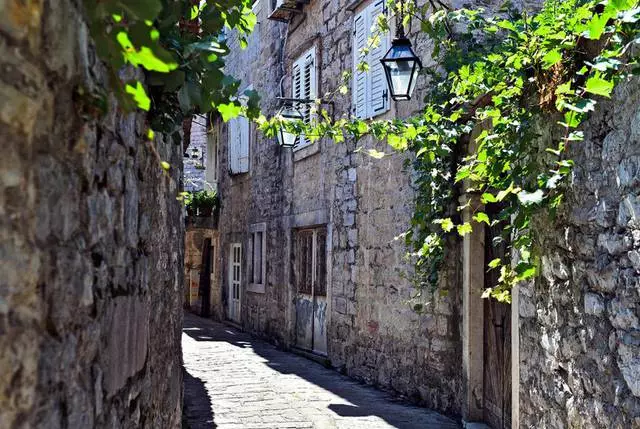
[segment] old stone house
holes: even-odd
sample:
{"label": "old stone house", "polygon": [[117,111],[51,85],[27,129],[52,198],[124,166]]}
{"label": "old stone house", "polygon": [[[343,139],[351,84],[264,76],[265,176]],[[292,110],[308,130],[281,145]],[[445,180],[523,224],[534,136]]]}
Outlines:
{"label": "old stone house", "polygon": [[[186,215],[184,279],[184,302],[186,307],[204,316],[210,316],[210,294],[211,286],[215,286],[218,276],[213,270],[218,266],[215,262],[218,238],[217,229],[217,212],[209,213],[205,215],[196,212]],[[208,131],[206,115],[198,115],[191,120],[188,145],[183,155],[183,189],[188,192],[211,191],[217,191],[217,165],[216,152],[210,151],[211,141],[211,135]]]}
{"label": "old stone house", "polygon": [[[404,274],[412,272],[404,257],[406,249],[396,237],[408,228],[413,209],[411,174],[403,165],[411,155],[392,153],[384,144],[368,139],[337,144],[325,138],[313,144],[303,139],[293,150],[280,147],[274,139],[265,138],[244,118],[210,124],[207,147],[215,162],[206,161],[222,197],[219,226],[212,244],[210,309],[214,318],[225,320],[292,350],[323,360],[352,377],[398,392],[420,403],[470,421],[483,421],[496,428],[541,428],[640,427],[640,276],[640,196],[640,92],[637,81],[621,85],[614,99],[593,115],[586,130],[586,141],[573,149],[576,168],[569,198],[556,222],[538,225],[545,244],[540,278],[515,290],[511,307],[480,299],[483,284],[493,281],[484,271],[486,233],[480,229],[451,246],[455,249],[440,279],[449,294],[421,297],[426,310],[419,315],[410,307],[415,291]],[[367,37],[373,18],[386,10],[384,0],[342,0],[299,2],[292,0],[258,1],[253,5],[259,21],[246,50],[229,34],[233,54],[227,62],[227,71],[261,94],[263,111],[271,115],[281,107],[278,97],[319,98],[337,88],[344,70],[355,72],[349,94],[334,96],[335,116],[354,115],[363,118],[405,117],[418,110],[426,82],[421,78],[413,102],[391,102],[377,60],[386,52],[385,44],[369,54],[370,73],[356,72],[357,51]],[[410,39],[427,65],[431,48],[423,36],[413,33]],[[361,148],[373,148],[388,153],[382,160],[368,157]]]}

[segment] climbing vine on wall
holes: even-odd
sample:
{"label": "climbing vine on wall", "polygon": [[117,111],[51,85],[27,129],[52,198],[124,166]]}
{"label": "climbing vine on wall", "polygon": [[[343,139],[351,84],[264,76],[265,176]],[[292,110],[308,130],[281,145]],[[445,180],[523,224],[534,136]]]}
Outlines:
{"label": "climbing vine on wall", "polygon": [[[107,67],[113,92],[118,98],[120,107],[128,111],[138,108],[150,112],[150,125],[152,129],[178,138],[183,119],[197,113],[201,114],[216,111],[226,118],[236,116],[242,111],[250,115],[256,115],[258,98],[253,90],[238,95],[240,81],[224,73],[224,58],[230,53],[225,34],[232,31],[238,36],[241,46],[246,46],[246,39],[256,23],[256,18],[251,9],[252,0],[140,0],[136,1],[114,0],[91,1],[85,0],[84,5],[90,30],[98,55]],[[126,73],[125,65],[143,71],[133,77]]]}
{"label": "climbing vine on wall", "polygon": [[[316,139],[326,135],[338,142],[351,137],[358,139],[367,134],[386,141],[395,150],[413,152],[413,166],[417,173],[416,206],[411,229],[405,234],[417,263],[416,279],[421,287],[435,289],[447,249],[445,243],[451,235],[465,236],[485,224],[501,228],[507,257],[489,262],[487,269],[499,270],[499,284],[486,290],[484,296],[510,303],[510,291],[513,285],[536,276],[535,230],[531,222],[537,214],[548,213],[552,216],[562,202],[573,164],[566,149],[583,141],[582,124],[600,100],[610,97],[616,85],[639,71],[636,54],[640,44],[640,11],[637,0],[586,1],[582,0],[547,0],[537,13],[520,12],[505,6],[497,16],[490,17],[481,10],[434,9],[431,1],[421,8],[405,2],[406,12],[434,42],[433,65],[426,70],[429,91],[420,114],[409,118],[384,121],[362,121],[344,117],[333,122],[320,107],[315,123],[283,123],[279,117],[258,119],[261,129],[270,137],[281,126]],[[382,31],[390,27],[382,16],[377,24]],[[370,148],[371,156],[380,157],[385,155]],[[461,214],[467,208],[472,217],[466,220]],[[463,189],[471,198],[460,201]],[[518,264],[512,265],[511,253],[517,256]],[[399,4],[392,4],[391,10],[398,10]]]}

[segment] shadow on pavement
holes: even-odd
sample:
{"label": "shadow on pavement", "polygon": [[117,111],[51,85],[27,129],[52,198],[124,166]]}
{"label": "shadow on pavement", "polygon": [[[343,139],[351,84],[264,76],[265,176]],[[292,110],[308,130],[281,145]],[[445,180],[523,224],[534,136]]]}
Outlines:
{"label": "shadow on pavement", "polygon": [[396,429],[458,429],[462,427],[452,420],[434,411],[407,403],[387,393],[365,385],[303,357],[277,349],[269,343],[225,325],[187,313],[185,312],[183,332],[197,341],[218,342],[225,342],[241,348],[250,348],[258,355],[266,360],[266,365],[280,373],[296,375],[340,397],[351,404],[331,404],[327,407],[337,415],[343,417],[355,417],[378,416]]}
{"label": "shadow on pavement", "polygon": [[217,427],[214,421],[214,414],[211,402],[208,395],[203,381],[191,375],[185,370],[183,370],[184,380],[184,398],[183,421],[183,429],[212,429]]}

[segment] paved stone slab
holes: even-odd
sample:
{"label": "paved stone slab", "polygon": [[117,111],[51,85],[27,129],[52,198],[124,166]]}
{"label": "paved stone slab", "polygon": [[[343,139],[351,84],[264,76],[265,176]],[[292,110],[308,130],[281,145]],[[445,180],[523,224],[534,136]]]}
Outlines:
{"label": "paved stone slab", "polygon": [[278,350],[270,344],[221,324],[189,314],[185,314],[182,345],[185,370],[185,419],[191,429],[217,428],[222,429],[289,429],[390,429],[456,429],[460,427],[456,422],[433,411],[404,403],[383,392],[361,384],[300,356]]}

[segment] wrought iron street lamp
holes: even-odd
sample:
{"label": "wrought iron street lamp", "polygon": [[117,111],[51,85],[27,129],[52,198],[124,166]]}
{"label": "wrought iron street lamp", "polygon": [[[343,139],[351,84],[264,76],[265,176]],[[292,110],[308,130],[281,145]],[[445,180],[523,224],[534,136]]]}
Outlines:
{"label": "wrought iron street lamp", "polygon": [[[278,116],[282,124],[289,122],[293,123],[299,121],[308,122],[311,110],[310,106],[314,104],[327,105],[331,107],[331,117],[333,120],[334,114],[334,104],[332,101],[320,100],[277,97],[283,104],[278,113]],[[285,126],[280,126],[277,131],[277,136],[279,145],[285,148],[293,148],[300,142],[300,135],[293,132],[288,131]],[[307,116],[304,115],[301,110],[296,107],[303,104]]]}
{"label": "wrought iron street lamp", "polygon": [[392,42],[391,47],[381,60],[384,69],[387,82],[391,96],[394,100],[410,100],[416,85],[417,78],[422,66],[421,60],[413,51],[411,42],[405,35],[402,23],[403,19],[401,12],[397,19],[396,36]]}
{"label": "wrought iron street lamp", "polygon": [[[291,100],[286,100],[279,112],[278,116],[283,123],[302,121],[304,116]],[[299,142],[299,135],[289,131],[284,126],[280,126],[277,132],[278,144],[284,148],[292,148]]]}

